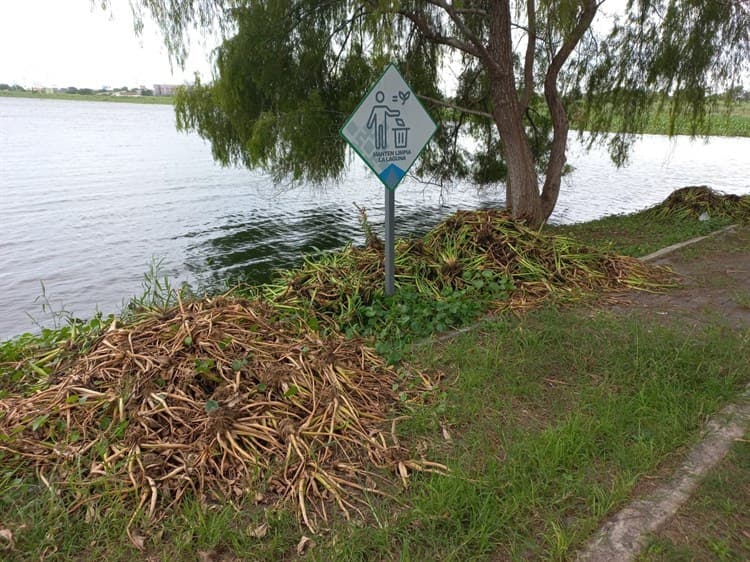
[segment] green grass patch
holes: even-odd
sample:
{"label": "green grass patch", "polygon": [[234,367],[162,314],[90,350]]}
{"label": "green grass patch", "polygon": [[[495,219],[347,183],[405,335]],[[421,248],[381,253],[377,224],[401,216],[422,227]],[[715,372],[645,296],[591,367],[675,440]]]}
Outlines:
{"label": "green grass patch", "polygon": [[611,216],[585,223],[547,227],[552,233],[568,236],[593,245],[602,250],[638,257],[646,255],[657,250],[695,237],[704,236],[732,223],[750,223],[750,195],[741,196],[721,193],[704,186],[692,186],[676,190],[660,204],[633,214]]}
{"label": "green grass patch", "polygon": [[225,560],[226,553],[242,553],[240,558],[248,560],[285,560],[294,552],[299,539],[299,531],[293,512],[265,510],[256,505],[238,506],[216,504],[209,508],[192,499],[179,506],[166,521],[156,526],[144,517],[136,518],[131,525],[131,538],[125,529],[131,521],[130,507],[103,497],[97,505],[70,515],[58,491],[49,490],[34,479],[0,473],[1,483],[0,506],[4,515],[0,528],[10,532],[10,540],[0,540],[0,559],[10,562],[32,560],[103,560],[129,562],[133,560]]}
{"label": "green grass patch", "polygon": [[571,237],[604,250],[636,257],[641,257],[665,247],[696,237],[707,235],[732,223],[731,219],[719,217],[703,221],[696,218],[675,216],[655,217],[650,210],[644,210],[634,214],[610,216],[589,222],[570,225],[551,225],[544,227],[555,233]]}
{"label": "green grass patch", "polygon": [[[652,107],[645,119],[643,126],[633,132],[640,134],[705,136],[719,136],[746,137],[750,136],[750,102],[734,102],[729,105],[723,102],[709,108],[703,122],[692,125],[689,115],[679,115],[675,118],[673,124],[667,108]],[[622,131],[624,127],[622,118],[616,116],[609,126],[610,132]],[[581,128],[580,116],[572,109],[571,116],[572,128],[577,129]]]}
{"label": "green grass patch", "polygon": [[[722,136],[745,137],[750,136],[750,102],[743,102],[735,105],[730,108],[722,108],[710,115],[702,126],[694,131],[687,119],[676,119],[674,126],[674,135],[681,135]],[[644,128],[640,133],[665,135],[670,133],[670,122],[669,115],[665,112],[651,112]]]}
{"label": "green grass patch", "polygon": [[89,101],[123,103],[170,105],[174,105],[174,96],[117,96],[105,94],[79,94],[57,93],[27,92],[29,91],[0,91],[0,97],[47,99],[79,101]]}
{"label": "green grass patch", "polygon": [[[379,528],[381,550],[374,552],[368,540],[370,530],[341,531],[347,538],[337,547],[319,552],[319,560],[403,559],[407,560],[566,559],[612,510],[624,503],[639,477],[654,470],[692,442],[699,428],[747,379],[746,363],[750,360],[748,338],[719,329],[687,332],[605,314],[591,316],[545,309],[522,320],[501,320],[485,324],[478,333],[462,335],[451,343],[418,350],[412,360],[438,368],[449,368],[450,378],[438,392],[434,403],[416,413],[401,438],[431,441],[431,452],[453,468],[452,475],[417,478],[406,500],[411,506]],[[445,442],[443,431],[449,432],[451,443]]]}

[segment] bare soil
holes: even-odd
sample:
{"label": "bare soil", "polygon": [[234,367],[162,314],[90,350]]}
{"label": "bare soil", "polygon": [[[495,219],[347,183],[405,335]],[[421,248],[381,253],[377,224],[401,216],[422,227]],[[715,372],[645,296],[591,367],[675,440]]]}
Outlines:
{"label": "bare soil", "polygon": [[678,287],[658,294],[639,292],[628,295],[628,304],[618,308],[663,318],[667,321],[677,321],[695,325],[719,323],[737,329],[750,329],[750,226],[746,225],[712,236],[656,259],[651,262],[669,267],[674,271]]}

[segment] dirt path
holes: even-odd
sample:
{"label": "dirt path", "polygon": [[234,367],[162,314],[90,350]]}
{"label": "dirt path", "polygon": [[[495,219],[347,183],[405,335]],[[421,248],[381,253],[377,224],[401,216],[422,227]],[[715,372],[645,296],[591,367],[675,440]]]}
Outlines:
{"label": "dirt path", "polygon": [[[665,322],[680,322],[689,325],[719,324],[750,333],[750,226],[733,228],[655,258],[652,262],[669,266],[678,276],[681,286],[664,294],[637,293],[631,296],[628,304],[616,307],[622,312],[663,318]],[[670,521],[679,508],[687,502],[701,481],[724,457],[734,442],[746,435],[750,424],[750,385],[734,404],[728,406],[708,423],[704,436],[667,481],[637,498],[607,521],[581,553],[578,560],[597,561],[633,560],[645,546],[651,533],[661,530],[669,531]]]}
{"label": "dirt path", "polygon": [[663,294],[635,293],[629,298],[630,304],[627,308],[637,311],[645,311],[670,319],[682,320],[695,324],[719,322],[741,329],[750,328],[750,225],[725,231],[652,260],[652,263],[669,266],[678,276],[681,286]]}

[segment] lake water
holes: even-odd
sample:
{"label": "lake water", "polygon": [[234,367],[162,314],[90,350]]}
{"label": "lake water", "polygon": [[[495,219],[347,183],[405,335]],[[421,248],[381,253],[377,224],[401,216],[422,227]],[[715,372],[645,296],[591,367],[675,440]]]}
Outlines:
{"label": "lake water", "polygon": [[[344,181],[322,189],[277,187],[261,172],[218,167],[212,160],[209,146],[196,135],[176,132],[171,106],[0,98],[0,341],[51,320],[41,310],[42,293],[53,307],[86,318],[97,310],[116,313],[129,297],[140,293],[143,276],[153,259],[161,260],[161,271],[177,282],[186,281],[197,286],[215,286],[234,274],[246,274],[259,281],[268,277],[273,268],[297,264],[304,253],[362,241],[355,204],[366,208],[372,225],[382,228],[383,186],[357,161]],[[708,143],[646,135],[636,146],[629,167],[615,170],[602,149],[587,153],[573,142],[568,160],[576,169],[565,180],[552,222],[569,223],[641,209],[663,200],[675,188],[703,183],[729,193],[750,194],[750,139],[716,138]],[[503,189],[478,190],[461,184],[445,191],[407,179],[396,191],[396,234],[424,231],[458,208],[503,206]]]}

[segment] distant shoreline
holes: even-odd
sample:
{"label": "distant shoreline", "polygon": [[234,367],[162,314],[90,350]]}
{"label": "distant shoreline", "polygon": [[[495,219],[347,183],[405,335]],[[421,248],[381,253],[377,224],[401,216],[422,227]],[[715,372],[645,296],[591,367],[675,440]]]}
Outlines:
{"label": "distant shoreline", "polygon": [[24,91],[14,91],[0,90],[0,97],[22,98],[45,99],[102,102],[127,103],[149,104],[170,105],[174,105],[174,96],[117,96],[105,94],[79,94],[57,93],[48,93]]}
{"label": "distant shoreline", "polygon": [[[728,107],[718,107],[710,118],[710,122],[705,124],[697,130],[693,130],[688,122],[683,119],[677,119],[671,135],[680,135],[711,136],[728,137],[750,137],[750,101],[741,101],[731,107],[731,114]],[[175,96],[112,95],[105,93],[83,94],[56,92],[51,93],[11,90],[0,90],[0,97],[106,102],[170,105],[174,105]],[[653,111],[644,126],[636,134],[670,135],[669,117],[663,112]],[[579,129],[574,113],[571,117],[571,129]],[[618,127],[615,122],[612,128]]]}

